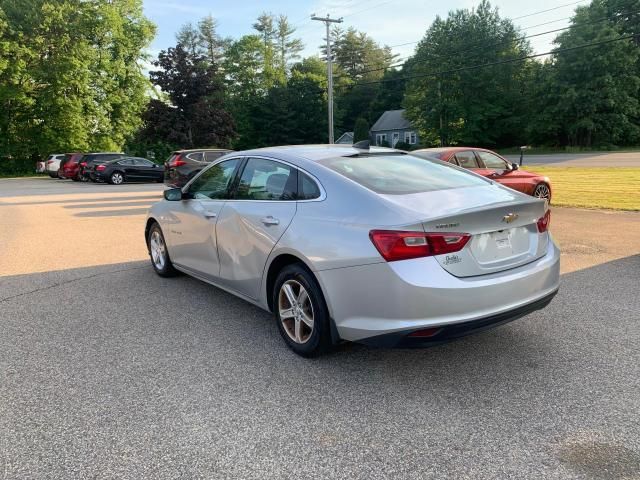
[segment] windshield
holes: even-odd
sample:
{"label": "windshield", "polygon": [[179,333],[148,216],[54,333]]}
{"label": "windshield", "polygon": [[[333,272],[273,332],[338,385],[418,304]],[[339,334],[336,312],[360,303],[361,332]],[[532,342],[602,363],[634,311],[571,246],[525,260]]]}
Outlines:
{"label": "windshield", "polygon": [[320,161],[319,163],[377,193],[396,195],[426,192],[440,190],[486,185],[486,180],[444,163],[415,157],[411,155],[376,155],[374,156],[342,157]]}

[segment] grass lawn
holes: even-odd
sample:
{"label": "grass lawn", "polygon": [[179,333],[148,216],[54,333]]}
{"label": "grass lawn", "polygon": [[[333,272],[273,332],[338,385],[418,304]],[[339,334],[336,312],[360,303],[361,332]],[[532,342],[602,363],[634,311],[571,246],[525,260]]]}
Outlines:
{"label": "grass lawn", "polygon": [[[640,151],[640,146],[632,147],[625,147],[606,149],[575,147],[564,147],[560,148],[548,147],[534,147],[525,151],[525,158],[530,155],[551,154],[570,154],[583,153],[587,154],[592,153],[612,153],[635,152]],[[499,149],[495,152],[497,152],[503,155],[508,155],[520,154],[520,149],[516,147],[509,148]]]}
{"label": "grass lawn", "polygon": [[640,168],[624,167],[555,167],[528,165],[521,168],[548,176],[552,185],[552,205],[560,206],[605,209],[640,211]]}

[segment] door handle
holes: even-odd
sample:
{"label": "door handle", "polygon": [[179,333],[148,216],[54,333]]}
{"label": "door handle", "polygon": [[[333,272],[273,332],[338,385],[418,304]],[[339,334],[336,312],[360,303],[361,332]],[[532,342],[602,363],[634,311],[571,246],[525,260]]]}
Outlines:
{"label": "door handle", "polygon": [[207,218],[215,218],[217,217],[217,213],[212,212],[208,211],[204,211],[203,214],[204,217]]}
{"label": "door handle", "polygon": [[271,225],[279,225],[279,220],[271,216],[268,216],[263,218],[262,217],[261,221],[263,224],[268,226]]}

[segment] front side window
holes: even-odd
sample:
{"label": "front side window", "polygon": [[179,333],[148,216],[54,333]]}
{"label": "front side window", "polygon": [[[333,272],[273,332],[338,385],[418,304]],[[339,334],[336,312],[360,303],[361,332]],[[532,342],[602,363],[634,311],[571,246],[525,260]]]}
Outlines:
{"label": "front side window", "polygon": [[485,185],[487,181],[446,164],[408,155],[367,155],[355,157],[341,157],[320,161],[319,163],[377,193],[390,195],[407,194]]}
{"label": "front side window", "polygon": [[496,155],[492,153],[479,151],[480,152],[476,152],[487,169],[491,169],[503,171],[509,169],[509,167],[506,161]]}
{"label": "front side window", "polygon": [[460,166],[464,168],[479,168],[476,157],[472,151],[465,151],[463,152],[459,152],[455,154],[455,158]]}
{"label": "front side window", "polygon": [[196,199],[223,199],[227,197],[228,190],[236,169],[241,159],[231,159],[226,161],[216,164],[206,170],[195,179],[188,189],[189,194]]}
{"label": "front side window", "polygon": [[270,160],[255,158],[250,158],[247,162],[240,179],[235,196],[236,199],[251,200],[295,200],[297,192],[297,173],[294,168],[282,163]]}

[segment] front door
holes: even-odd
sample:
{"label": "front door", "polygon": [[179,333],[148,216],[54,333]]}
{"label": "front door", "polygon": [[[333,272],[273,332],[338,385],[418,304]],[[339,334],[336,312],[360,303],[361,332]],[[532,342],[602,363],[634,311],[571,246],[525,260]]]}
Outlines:
{"label": "front door", "polygon": [[204,171],[196,178],[184,194],[189,198],[176,203],[172,211],[172,218],[168,219],[170,243],[169,251],[173,262],[211,279],[217,278],[220,270],[217,248],[216,231],[216,224],[223,206],[227,198],[228,191],[241,160],[237,158],[218,163]]}
{"label": "front door", "polygon": [[485,170],[481,174],[515,190],[522,191],[524,190],[524,182],[522,177],[518,171],[513,171],[511,166],[507,161],[495,154],[489,152],[477,151],[476,153]]}
{"label": "front door", "polygon": [[251,298],[257,299],[267,258],[280,238],[288,227],[296,212],[297,170],[293,167],[274,160],[259,158],[249,158],[244,168],[234,194],[224,205],[216,226],[220,267],[220,281],[230,288]]}

